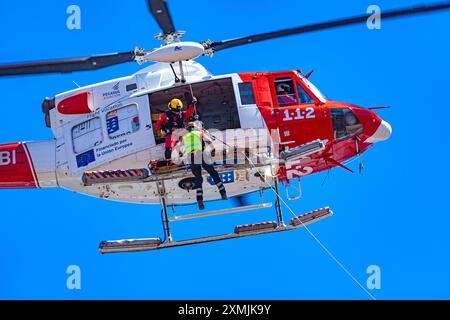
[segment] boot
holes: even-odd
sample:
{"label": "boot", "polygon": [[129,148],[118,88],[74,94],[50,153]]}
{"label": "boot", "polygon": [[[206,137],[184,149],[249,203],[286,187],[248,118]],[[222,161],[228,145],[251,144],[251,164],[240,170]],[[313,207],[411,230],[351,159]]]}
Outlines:
{"label": "boot", "polygon": [[204,204],[202,200],[198,200],[198,206],[199,210],[203,210],[205,208]]}
{"label": "boot", "polygon": [[223,191],[220,191],[220,193],[222,200],[227,200],[228,198],[225,190],[221,190]]}
{"label": "boot", "polygon": [[165,149],[165,160],[168,162],[166,163],[170,163],[171,162],[172,150],[171,148],[167,148],[169,149]]}

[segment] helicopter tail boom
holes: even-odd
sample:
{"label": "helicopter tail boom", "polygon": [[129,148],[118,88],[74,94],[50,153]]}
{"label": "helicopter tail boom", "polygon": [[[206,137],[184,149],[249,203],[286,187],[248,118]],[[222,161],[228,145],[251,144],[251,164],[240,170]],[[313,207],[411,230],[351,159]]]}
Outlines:
{"label": "helicopter tail boom", "polygon": [[55,168],[55,141],[37,141],[35,142],[17,142],[4,144],[0,144],[0,189],[36,188],[47,187],[57,187]]}

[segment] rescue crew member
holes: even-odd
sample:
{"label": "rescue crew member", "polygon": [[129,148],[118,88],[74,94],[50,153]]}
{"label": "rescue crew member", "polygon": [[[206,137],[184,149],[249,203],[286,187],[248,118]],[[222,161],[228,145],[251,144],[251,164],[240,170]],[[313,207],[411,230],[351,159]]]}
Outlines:
{"label": "rescue crew member", "polygon": [[276,92],[279,106],[284,107],[288,106],[295,105],[297,104],[294,92],[292,88],[289,84],[281,83],[283,84],[279,84],[276,88]]}
{"label": "rescue crew member", "polygon": [[212,178],[218,189],[223,200],[227,199],[226,191],[217,171],[213,167],[211,159],[205,155],[204,151],[205,143],[211,145],[212,141],[205,133],[202,129],[200,121],[190,121],[187,126],[187,133],[182,138],[182,144],[184,147],[184,153],[186,157],[186,163],[190,164],[192,173],[193,172],[196,191],[196,197],[199,209],[204,210],[202,182],[203,184],[202,172],[202,168],[206,170]]}
{"label": "rescue crew member", "polygon": [[168,104],[168,110],[162,114],[160,118],[155,125],[155,130],[163,130],[165,133],[165,159],[167,160],[171,159],[172,150],[174,146],[177,141],[174,139],[172,139],[172,134],[176,129],[180,129],[184,128],[184,124],[195,112],[195,105],[197,101],[196,97],[192,97],[192,101],[187,110],[182,111],[183,105],[182,101],[176,98],[172,99]]}

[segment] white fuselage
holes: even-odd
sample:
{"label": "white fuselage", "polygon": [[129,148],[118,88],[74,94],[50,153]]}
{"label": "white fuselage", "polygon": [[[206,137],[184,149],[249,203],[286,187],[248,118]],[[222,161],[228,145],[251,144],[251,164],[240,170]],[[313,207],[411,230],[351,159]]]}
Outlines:
{"label": "white fuselage", "polygon": [[[55,96],[55,108],[50,110],[51,128],[55,136],[54,141],[28,142],[34,163],[37,178],[41,187],[60,187],[92,196],[127,202],[150,203],[159,203],[160,199],[155,182],[133,181],[100,183],[87,186],[82,181],[83,173],[89,170],[109,170],[147,168],[151,161],[164,159],[164,143],[158,140],[153,129],[154,119],[150,97],[154,94],[155,103],[161,104],[161,97],[169,101],[171,93],[178,88],[187,88],[210,108],[214,107],[213,113],[217,113],[217,120],[210,118],[210,124],[220,120],[230,110],[236,113],[233,117],[235,126],[221,131],[226,144],[244,145],[246,139],[261,140],[261,130],[267,130],[264,121],[256,105],[242,105],[239,94],[238,83],[243,82],[237,74],[213,76],[196,62],[184,62],[184,74],[189,85],[177,83],[169,64],[156,64],[146,68],[133,75],[79,88]],[[248,166],[237,169],[225,170],[224,175],[230,178],[225,185],[230,196],[251,192],[266,188],[273,182],[269,174],[270,165],[255,168]],[[180,180],[189,176],[190,172],[186,171],[181,177],[164,180],[169,204],[185,204],[195,202],[195,193],[179,187]],[[86,103],[87,112],[80,114],[62,114],[59,104],[69,98],[88,92]],[[203,183],[205,200],[211,200],[220,198],[216,187],[209,183],[205,173]],[[272,147],[272,141],[269,137],[258,142],[259,147]],[[225,147],[222,141],[216,141],[218,153]],[[266,172],[265,179],[261,179],[259,172]],[[219,100],[221,93],[225,102]],[[181,72],[176,68],[178,78]],[[241,141],[235,137],[245,138]]]}

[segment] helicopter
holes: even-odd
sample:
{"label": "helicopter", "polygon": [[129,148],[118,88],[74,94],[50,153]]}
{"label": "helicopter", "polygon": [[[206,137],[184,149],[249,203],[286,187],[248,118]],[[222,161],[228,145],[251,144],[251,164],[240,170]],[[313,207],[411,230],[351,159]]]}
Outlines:
{"label": "helicopter", "polygon": [[[346,164],[355,159],[379,142],[390,139],[392,127],[375,112],[380,107],[368,108],[327,99],[309,79],[312,72],[305,74],[300,70],[272,72],[250,72],[213,75],[194,59],[203,56],[214,56],[222,50],[265,40],[365,23],[369,16],[364,15],[216,42],[209,40],[201,42],[182,41],[185,31],[176,31],[166,0],[148,0],[149,11],[163,31],[154,37],[162,42],[160,47],[150,50],[136,48],[132,51],[78,58],[0,65],[0,76],[90,71],[128,62],[142,63],[155,62],[134,74],[78,88],[45,98],[42,104],[45,125],[52,130],[54,138],[50,140],[0,144],[0,189],[33,188],[61,188],[100,198],[124,202],[160,205],[164,238],[127,239],[102,241],[99,246],[100,253],[147,251],[296,229],[331,216],[332,209],[325,207],[295,217],[285,224],[281,208],[280,183],[284,185],[287,200],[298,200],[302,195],[300,180],[304,177],[338,167],[353,172]],[[182,158],[182,152],[172,152],[172,160],[166,161],[164,155],[164,132],[156,129],[155,125],[167,108],[167,102],[178,97],[187,106],[191,97],[196,97],[195,113],[213,139],[214,151],[212,159],[230,198],[238,199],[239,206],[229,209],[176,215],[175,207],[196,203],[193,178]],[[259,192],[262,200],[267,189],[275,192],[276,221],[239,225],[229,234],[175,241],[172,236],[170,223],[177,221],[272,207],[272,202],[247,205],[242,200],[246,194]],[[449,2],[383,12],[383,20],[450,9]],[[211,179],[204,173],[204,202],[221,199]]]}

